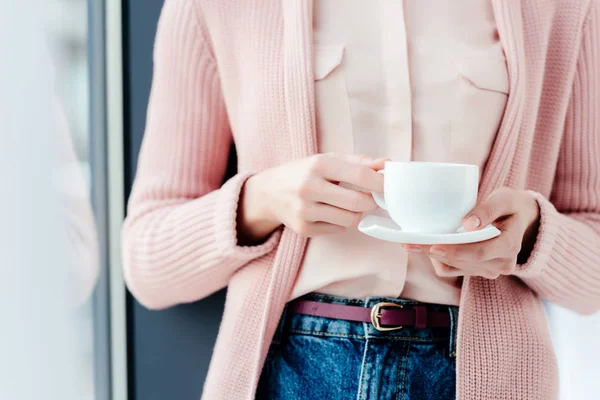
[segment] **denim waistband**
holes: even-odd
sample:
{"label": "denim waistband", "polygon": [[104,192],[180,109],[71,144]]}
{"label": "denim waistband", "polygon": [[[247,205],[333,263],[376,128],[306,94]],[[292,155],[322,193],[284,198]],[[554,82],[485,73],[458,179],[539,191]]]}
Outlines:
{"label": "denim waistband", "polygon": [[456,337],[458,317],[458,307],[454,306],[424,303],[413,300],[378,296],[361,299],[344,297],[315,293],[311,293],[301,297],[302,299],[335,304],[341,304],[371,308],[381,302],[385,302],[402,305],[406,308],[417,305],[427,307],[428,311],[449,312],[451,324],[450,328],[434,328],[416,329],[412,327],[404,327],[400,329],[391,331],[379,331],[369,322],[358,322],[292,313],[285,308],[272,342],[278,343],[284,334],[306,334],[310,335],[362,339],[401,340],[423,342],[447,341],[449,346],[449,355],[454,358],[456,354]]}

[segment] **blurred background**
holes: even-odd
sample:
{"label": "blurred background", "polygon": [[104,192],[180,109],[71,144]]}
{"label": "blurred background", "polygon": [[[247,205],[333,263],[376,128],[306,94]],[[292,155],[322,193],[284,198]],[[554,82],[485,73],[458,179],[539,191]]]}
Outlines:
{"label": "blurred background", "polygon": [[[0,272],[2,330],[0,336],[0,399],[190,400],[199,398],[223,308],[224,293],[218,293],[200,302],[158,312],[145,310],[127,292],[121,275],[119,233],[144,131],[147,104],[152,74],[152,48],[163,0],[33,0],[26,2],[0,0],[0,115],[8,141],[0,149],[0,183],[4,189],[0,207]],[[600,399],[600,388],[594,381],[600,374],[600,315],[583,318],[551,305],[547,306],[561,370],[561,399],[585,400]]]}

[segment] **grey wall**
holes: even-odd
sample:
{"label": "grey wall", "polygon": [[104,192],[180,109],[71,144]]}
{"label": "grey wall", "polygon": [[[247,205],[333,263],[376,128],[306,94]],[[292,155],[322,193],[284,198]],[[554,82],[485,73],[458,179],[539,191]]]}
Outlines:
{"label": "grey wall", "polygon": [[[224,293],[220,292],[202,301],[157,312],[146,309],[129,296],[128,307],[129,388],[131,400],[198,400],[200,395],[223,309]],[[163,0],[123,0],[124,34],[125,118],[125,136],[126,194],[130,191],[145,126],[146,111],[152,76],[152,52],[157,23]],[[230,164],[230,171],[234,170],[234,160]]]}

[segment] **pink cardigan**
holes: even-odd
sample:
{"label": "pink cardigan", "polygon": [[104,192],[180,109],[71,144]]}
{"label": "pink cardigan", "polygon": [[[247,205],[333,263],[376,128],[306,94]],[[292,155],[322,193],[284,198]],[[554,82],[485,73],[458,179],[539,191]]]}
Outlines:
{"label": "pink cardigan", "polygon": [[[155,52],[155,72],[146,133],[123,235],[125,279],[139,302],[154,310],[197,300],[229,285],[225,311],[203,395],[206,400],[252,399],[268,346],[295,279],[307,240],[284,228],[258,247],[239,247],[236,240],[236,214],[239,192],[246,178],[255,172],[316,152],[312,58],[312,2],[307,0],[247,1],[167,0],[160,22]],[[493,279],[465,278],[460,305],[457,369],[457,399],[555,399],[557,395],[557,368],[541,297],[581,313],[592,313],[600,308],[600,0],[493,0],[500,36],[507,54],[511,93],[502,124],[482,178],[481,198],[502,185],[533,190],[541,207],[541,226],[535,247],[527,263],[519,266],[515,275]],[[239,174],[221,186],[232,139],[238,150]]]}

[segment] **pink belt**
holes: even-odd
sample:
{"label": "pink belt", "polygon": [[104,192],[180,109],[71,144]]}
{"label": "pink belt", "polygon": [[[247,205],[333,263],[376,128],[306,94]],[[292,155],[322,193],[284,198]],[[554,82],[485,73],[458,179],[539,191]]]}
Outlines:
{"label": "pink belt", "polygon": [[377,304],[372,308],[339,304],[335,304],[306,300],[295,300],[289,303],[288,310],[295,313],[335,319],[339,319],[360,322],[370,322],[378,331],[387,331],[399,329],[406,327],[413,327],[417,329],[445,327],[450,327],[451,323],[449,311],[430,311],[424,306],[410,306],[410,308],[406,308],[402,305],[393,303],[381,302]]}

